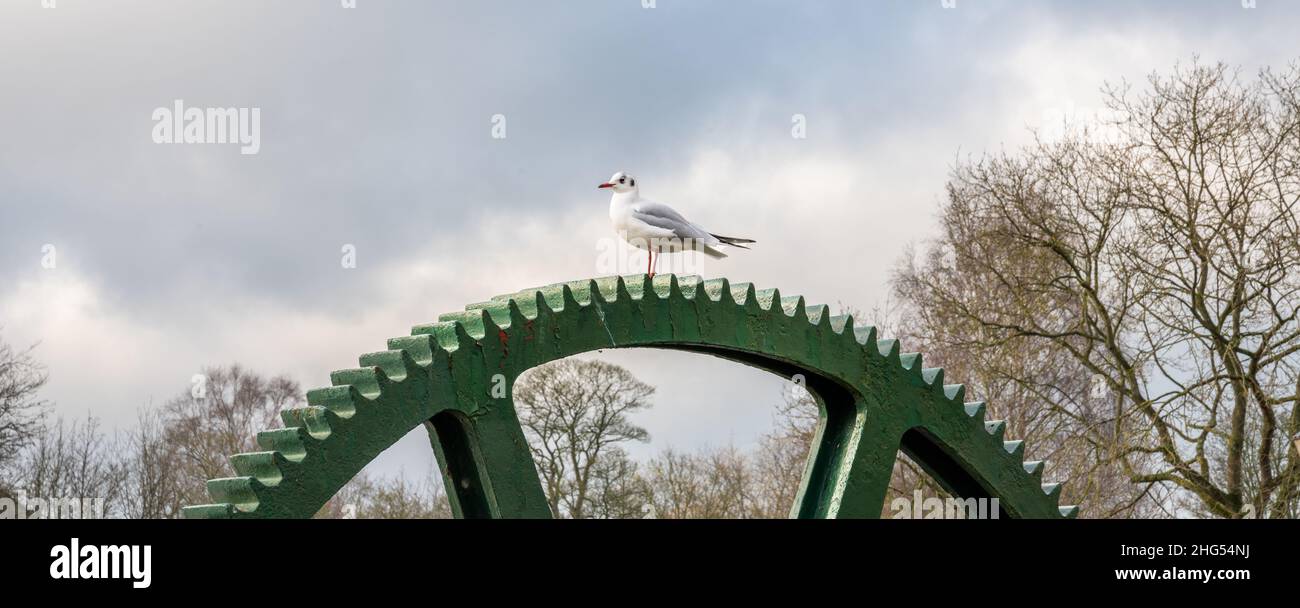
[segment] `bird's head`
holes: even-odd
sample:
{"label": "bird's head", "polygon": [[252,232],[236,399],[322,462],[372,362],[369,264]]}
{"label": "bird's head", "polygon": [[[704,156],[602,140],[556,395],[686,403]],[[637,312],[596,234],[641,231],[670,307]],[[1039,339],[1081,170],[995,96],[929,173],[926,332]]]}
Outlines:
{"label": "bird's head", "polygon": [[606,182],[598,185],[598,188],[608,188],[617,193],[622,193],[631,192],[637,190],[637,181],[632,175],[621,171],[616,173]]}

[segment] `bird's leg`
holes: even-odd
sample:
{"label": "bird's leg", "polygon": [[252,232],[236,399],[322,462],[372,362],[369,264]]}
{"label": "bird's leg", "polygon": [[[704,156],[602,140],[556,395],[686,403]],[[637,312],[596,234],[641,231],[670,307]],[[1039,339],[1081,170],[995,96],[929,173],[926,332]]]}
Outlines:
{"label": "bird's leg", "polygon": [[653,253],[653,249],[648,249],[647,273],[650,278],[653,278],[654,274],[652,265],[654,257]]}

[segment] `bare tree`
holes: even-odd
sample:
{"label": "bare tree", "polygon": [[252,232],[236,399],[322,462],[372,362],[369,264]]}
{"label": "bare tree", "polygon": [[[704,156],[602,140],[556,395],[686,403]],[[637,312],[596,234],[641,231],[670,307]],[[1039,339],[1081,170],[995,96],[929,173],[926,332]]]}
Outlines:
{"label": "bare tree", "polygon": [[589,517],[604,519],[627,519],[642,518],[652,514],[647,499],[646,486],[640,475],[640,467],[638,463],[630,459],[624,450],[614,447],[597,459],[597,463],[592,471],[590,488]]}
{"label": "bare tree", "polygon": [[[202,391],[188,390],[164,404],[159,422],[165,446],[152,443],[158,437],[140,438],[140,443],[155,446],[155,451],[148,458],[166,455],[174,460],[175,471],[166,473],[175,479],[175,497],[161,500],[185,505],[202,504],[209,501],[205,480],[235,475],[228,458],[233,454],[260,450],[255,438],[258,431],[279,426],[278,415],[281,409],[303,405],[304,399],[298,384],[285,376],[265,377],[235,364],[228,367],[208,368],[204,373],[205,383]],[[176,514],[169,509],[163,509],[160,514]]]}
{"label": "bare tree", "polygon": [[177,447],[168,441],[163,418],[155,408],[145,408],[138,413],[136,425],[126,432],[122,441],[128,470],[124,500],[127,517],[141,519],[168,519],[181,517],[181,508],[187,504],[180,488],[187,483],[181,476],[182,470]]}
{"label": "bare tree", "polygon": [[452,517],[451,508],[439,479],[435,482],[425,479],[417,483],[410,483],[402,473],[392,478],[376,478],[362,471],[347,484],[316,514],[316,518],[345,519],[448,519]]}
{"label": "bare tree", "polygon": [[[8,344],[0,340],[0,474],[4,473],[6,468],[22,448],[41,432],[47,404],[36,396],[46,382],[48,377],[43,366],[31,357],[32,348],[17,352]],[[0,477],[0,486],[5,485]]]}
{"label": "bare tree", "polygon": [[763,435],[750,458],[752,487],[749,493],[753,501],[753,516],[759,518],[785,518],[790,516],[805,470],[808,457],[820,418],[819,406],[808,391],[796,384],[788,384],[782,391],[782,400],[775,408],[773,430]]}
{"label": "bare tree", "polygon": [[608,458],[621,458],[617,445],[629,441],[648,441],[648,433],[628,419],[631,414],[649,408],[654,388],[640,381],[624,368],[604,362],[576,359],[566,359],[532,369],[515,384],[513,395],[552,511],[557,517],[582,518],[591,517],[612,507],[593,507],[593,489],[599,472],[601,488],[608,488],[623,483],[623,479],[609,479],[609,474],[630,475],[635,468],[623,464],[604,462]]}
{"label": "bare tree", "polygon": [[1153,77],[1140,94],[1126,86],[1106,88],[1111,138],[1085,128],[1052,143],[1040,140],[1017,155],[1001,154],[963,164],[954,171],[942,217],[942,234],[921,262],[907,261],[896,277],[896,287],[929,339],[979,363],[986,388],[1010,397],[1023,430],[1057,439],[1051,446],[1086,483],[1074,485],[1103,499],[1100,514],[1131,514],[1156,493],[1174,491],[1193,498],[1199,512],[1224,517],[1293,513],[1300,465],[1284,444],[1297,430],[1300,275],[1300,239],[1295,203],[1300,193],[1300,71],[1264,72],[1248,83],[1224,65],[1196,65]]}
{"label": "bare tree", "polygon": [[[1066,501],[1081,504],[1084,517],[1138,516],[1158,513],[1148,487],[1135,486],[1113,466],[1113,440],[1099,441],[1086,431],[1090,428],[1109,428],[1106,394],[1098,394],[1092,372],[1065,350],[1043,340],[1008,339],[1000,333],[970,319],[967,315],[1002,305],[1004,294],[987,288],[990,277],[979,270],[966,268],[946,274],[947,291],[934,292],[922,274],[955,262],[951,247],[944,241],[930,250],[923,266],[909,261],[896,278],[895,290],[909,305],[901,314],[902,337],[910,347],[925,352],[927,363],[945,367],[947,376],[965,383],[968,395],[987,402],[987,418],[1006,420],[1008,435],[1028,442],[1031,458],[1051,461],[1053,478],[1068,479]],[[1040,270],[1041,259],[1024,255],[1010,244],[982,249],[984,256],[1004,255],[999,264],[1027,277]],[[1040,299],[1035,309],[1026,304],[1025,314],[1045,316],[1063,314],[1054,302]],[[896,479],[890,490],[908,494],[908,484]]]}
{"label": "bare tree", "polygon": [[644,480],[648,501],[656,517],[666,519],[698,519],[751,518],[756,516],[754,499],[751,492],[754,486],[752,477],[753,473],[745,455],[733,446],[721,449],[704,449],[694,455],[667,448],[645,466]]}
{"label": "bare tree", "polygon": [[[122,514],[121,501],[126,488],[127,463],[121,458],[116,439],[101,432],[99,420],[89,416],[85,419],[68,423],[61,419],[43,428],[19,454],[14,483],[15,490],[31,498],[79,505],[73,517],[91,516],[81,512],[80,505],[92,500],[101,500],[106,514]],[[66,513],[57,516],[67,517]]]}

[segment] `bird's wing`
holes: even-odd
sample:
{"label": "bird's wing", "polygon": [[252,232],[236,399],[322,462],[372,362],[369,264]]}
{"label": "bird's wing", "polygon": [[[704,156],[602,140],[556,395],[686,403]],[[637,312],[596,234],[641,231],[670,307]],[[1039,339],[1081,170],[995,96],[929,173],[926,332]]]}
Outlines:
{"label": "bird's wing", "polygon": [[694,239],[706,245],[718,245],[718,240],[701,227],[689,221],[668,205],[652,201],[642,200],[632,205],[631,214],[633,218],[652,226],[672,231],[675,236],[684,239]]}

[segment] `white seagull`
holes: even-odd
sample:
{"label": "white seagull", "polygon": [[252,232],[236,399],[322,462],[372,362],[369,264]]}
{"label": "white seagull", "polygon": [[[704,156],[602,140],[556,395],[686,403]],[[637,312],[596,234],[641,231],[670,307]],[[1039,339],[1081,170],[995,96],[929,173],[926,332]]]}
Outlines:
{"label": "white seagull", "polygon": [[688,220],[670,206],[641,197],[636,179],[625,172],[619,172],[597,187],[613,189],[609,211],[613,226],[623,239],[633,246],[648,251],[647,273],[652,278],[655,273],[655,252],[679,252],[685,250],[699,250],[716,259],[728,256],[717,248],[724,245],[747,249],[744,244],[755,243],[755,240],[723,236],[710,233],[700,226]]}

